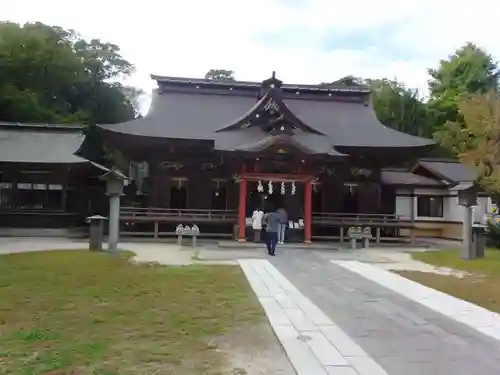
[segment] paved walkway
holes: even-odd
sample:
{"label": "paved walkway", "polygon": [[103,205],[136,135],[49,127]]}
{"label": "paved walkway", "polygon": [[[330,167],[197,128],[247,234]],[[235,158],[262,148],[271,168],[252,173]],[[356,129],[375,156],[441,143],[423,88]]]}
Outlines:
{"label": "paved walkway", "polygon": [[[308,297],[334,324],[363,349],[363,353],[380,365],[388,375],[419,375],[428,374],[439,375],[462,374],[491,375],[500,373],[500,341],[481,333],[470,327],[407,298],[339,265],[328,261],[321,253],[301,251],[286,250],[269,261],[304,295]],[[357,369],[359,374],[378,374],[375,372],[364,372]],[[351,359],[347,358],[348,362],[352,364]]]}
{"label": "paved walkway", "polygon": [[331,374],[346,375],[386,375],[387,373],[336,325],[323,312],[301,293],[273,266],[266,260],[240,260],[240,264],[253,289],[262,305],[276,334],[281,342],[298,375],[327,375]]}
{"label": "paved walkway", "polygon": [[370,265],[356,261],[332,261],[331,262],[339,265],[408,298],[452,319],[468,326],[495,339],[500,340],[500,314],[495,313],[476,305],[428,287],[398,275]]}

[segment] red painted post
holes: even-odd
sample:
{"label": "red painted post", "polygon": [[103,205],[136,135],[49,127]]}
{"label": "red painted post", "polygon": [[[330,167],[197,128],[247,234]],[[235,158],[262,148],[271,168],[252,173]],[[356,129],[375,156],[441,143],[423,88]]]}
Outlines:
{"label": "red painted post", "polygon": [[307,245],[311,243],[311,230],[312,208],[312,185],[310,180],[305,182],[304,207],[305,207],[304,212],[304,241]]}
{"label": "red painted post", "polygon": [[240,182],[239,195],[239,209],[238,222],[239,226],[238,237],[238,242],[246,242],[245,230],[246,228],[246,204],[247,184],[247,180],[243,177]]}

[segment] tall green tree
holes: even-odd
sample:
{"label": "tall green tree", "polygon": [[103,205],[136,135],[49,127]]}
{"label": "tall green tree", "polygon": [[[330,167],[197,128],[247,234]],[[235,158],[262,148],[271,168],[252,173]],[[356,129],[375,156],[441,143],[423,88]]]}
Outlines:
{"label": "tall green tree", "polygon": [[469,94],[480,93],[485,93],[491,90],[497,90],[499,82],[499,70],[496,63],[486,51],[471,43],[467,43],[446,60],[441,60],[437,68],[427,70],[431,78],[428,83],[430,94],[428,106],[433,115],[437,131],[448,121],[461,121],[458,104],[463,97]]}
{"label": "tall green tree", "polygon": [[408,88],[403,84],[395,80],[383,79],[370,79],[365,81],[372,89],[372,103],[376,114],[379,120],[385,125],[397,130],[417,136],[432,137],[429,115],[425,103],[422,102],[419,96],[418,90],[413,90]]}
{"label": "tall green tree", "polygon": [[366,79],[359,77],[348,75],[330,83],[321,83],[320,86],[345,86],[349,87],[362,86],[366,86],[371,88],[371,100],[373,107],[378,119],[385,125],[397,130],[414,135],[428,137],[432,137],[428,113],[426,106],[422,101],[417,90],[410,89],[396,80],[382,79]]}
{"label": "tall green tree", "polygon": [[29,23],[22,25],[2,21],[0,28],[0,121],[62,123],[111,123],[129,120],[135,117],[134,98],[119,81],[131,74],[134,67],[120,55],[118,46],[95,39],[88,42],[81,38],[76,32],[39,23]]}
{"label": "tall green tree", "polygon": [[214,81],[233,81],[235,80],[234,75],[234,71],[230,70],[220,69],[210,69],[205,75],[205,79],[211,80]]}
{"label": "tall green tree", "polygon": [[496,90],[492,90],[486,93],[471,94],[466,97],[462,97],[458,104],[461,121],[449,121],[444,125],[442,130],[437,132],[436,136],[443,146],[451,150],[459,157],[461,161],[467,164],[476,171],[478,181],[488,191],[498,196],[500,192],[500,93]]}

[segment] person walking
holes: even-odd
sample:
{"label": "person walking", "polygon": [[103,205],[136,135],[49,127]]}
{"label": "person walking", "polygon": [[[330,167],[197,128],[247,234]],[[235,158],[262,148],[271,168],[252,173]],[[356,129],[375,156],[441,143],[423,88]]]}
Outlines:
{"label": "person walking", "polygon": [[261,242],[262,225],[264,213],[258,206],[253,213],[252,216],[252,226],[254,234],[254,242],[257,243]]}
{"label": "person walking", "polygon": [[264,223],[266,227],[266,244],[267,250],[269,255],[275,256],[275,252],[277,241],[278,232],[280,221],[280,217],[278,212],[271,210],[264,216]]}
{"label": "person walking", "polygon": [[279,225],[277,238],[277,242],[280,244],[284,244],[286,228],[288,223],[288,216],[287,211],[283,208],[279,208],[277,212],[279,215]]}

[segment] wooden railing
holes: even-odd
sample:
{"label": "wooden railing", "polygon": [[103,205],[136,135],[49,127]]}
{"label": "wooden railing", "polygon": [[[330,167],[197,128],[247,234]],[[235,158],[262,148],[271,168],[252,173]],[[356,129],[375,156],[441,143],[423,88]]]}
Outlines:
{"label": "wooden railing", "polygon": [[70,212],[62,210],[46,209],[21,209],[17,208],[13,209],[2,209],[0,211],[0,227],[23,228],[67,228],[85,225],[85,215],[82,213],[74,212]]}
{"label": "wooden railing", "polygon": [[[154,237],[174,235],[176,224],[199,224],[228,225],[237,223],[238,214],[236,210],[183,209],[155,208],[122,207],[120,214],[120,219],[124,225],[123,232],[127,234],[155,236]],[[373,228],[377,242],[380,242],[381,235],[387,230],[397,234],[401,229],[412,228],[414,223],[408,218],[400,217],[396,215],[378,214],[323,213],[312,213],[312,224],[318,226],[339,228],[340,241],[343,242],[347,229],[352,226],[368,226]],[[230,231],[217,234],[231,237]],[[213,233],[203,232],[208,235],[215,235]],[[161,225],[169,225],[170,227],[161,227]],[[146,227],[140,226],[146,223]]]}
{"label": "wooden railing", "polygon": [[[392,214],[362,214],[340,213],[312,213],[312,224],[339,228],[339,238],[341,243],[343,243],[347,233],[348,228],[352,226],[370,227],[374,231],[374,235],[377,243],[380,243],[383,235],[385,239],[390,238],[397,238],[401,236],[401,231],[409,229],[414,227],[414,222],[410,218]],[[410,232],[410,241],[413,242],[413,232]]]}
{"label": "wooden railing", "polygon": [[215,210],[193,209],[180,209],[158,208],[150,208],[122,207],[120,214],[120,219],[141,222],[170,222],[188,220],[195,222],[231,222],[236,221],[237,217],[236,211],[230,210]]}
{"label": "wooden railing", "polygon": [[408,218],[403,217],[391,214],[362,214],[340,213],[312,213],[312,224],[339,225],[360,225],[388,227],[397,226],[402,227],[411,225],[412,221]]}

